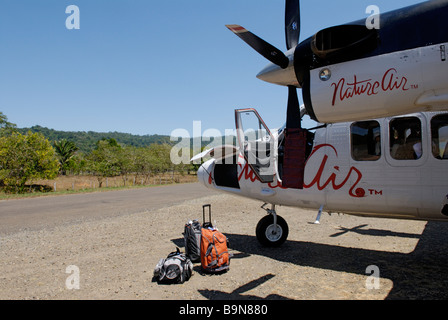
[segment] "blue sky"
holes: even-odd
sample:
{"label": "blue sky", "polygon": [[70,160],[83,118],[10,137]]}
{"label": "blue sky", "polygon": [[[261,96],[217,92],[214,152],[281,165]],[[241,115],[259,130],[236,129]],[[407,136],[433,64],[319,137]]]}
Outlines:
{"label": "blue sky", "polygon": [[[149,134],[170,134],[174,129],[182,128],[193,134],[193,121],[201,121],[202,131],[213,128],[223,132],[234,127],[234,109],[253,107],[257,109],[271,128],[278,127],[284,123],[286,114],[287,89],[260,81],[255,76],[268,62],[228,30],[224,24],[240,24],[280,49],[285,49],[284,30],[284,0],[182,0],[160,1],[138,0],[0,0],[0,111],[20,127],[39,125],[59,130],[74,131],[123,132],[142,135]],[[301,4],[301,41],[323,28],[369,17],[365,12],[368,5],[376,5],[384,12],[421,2],[421,0],[303,0]],[[77,5],[80,11],[80,30],[68,30],[65,25],[68,15],[65,11],[68,5]]]}

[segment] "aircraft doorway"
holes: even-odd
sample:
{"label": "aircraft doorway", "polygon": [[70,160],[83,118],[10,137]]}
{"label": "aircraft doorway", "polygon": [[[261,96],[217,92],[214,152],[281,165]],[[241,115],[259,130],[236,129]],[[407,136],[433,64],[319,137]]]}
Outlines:
{"label": "aircraft doorway", "polygon": [[[283,169],[284,163],[285,147],[285,137],[286,131],[285,127],[281,128],[275,134],[271,132],[255,109],[243,109],[235,111],[238,138],[238,143],[245,159],[259,180],[263,183],[282,183],[282,179],[285,174]],[[306,159],[311,155],[314,142],[314,133],[310,131],[321,127],[320,126],[313,129],[305,130],[306,136],[305,151]]]}
{"label": "aircraft doorway", "polygon": [[276,160],[276,155],[277,141],[272,135],[270,131],[255,109],[243,109],[235,111],[237,135],[238,135],[238,142],[243,155],[248,164],[262,183],[269,183],[274,181],[274,176],[276,172],[275,164]]}

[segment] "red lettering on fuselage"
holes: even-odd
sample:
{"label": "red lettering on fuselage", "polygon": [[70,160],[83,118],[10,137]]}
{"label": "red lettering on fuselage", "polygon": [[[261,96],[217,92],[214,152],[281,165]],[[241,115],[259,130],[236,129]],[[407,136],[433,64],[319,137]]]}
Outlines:
{"label": "red lettering on fuselage", "polygon": [[[335,166],[334,169],[335,170],[325,182],[322,181],[322,175],[326,169],[329,156],[325,154],[322,161],[320,166],[313,180],[309,184],[305,183],[303,188],[310,188],[316,185],[318,190],[322,191],[331,183],[333,190],[338,190],[345,186],[349,180],[352,174],[354,174],[356,179],[355,183],[352,186],[349,191],[349,195],[353,197],[361,197],[366,193],[362,194],[361,190],[355,189],[358,184],[362,178],[362,173],[355,167],[351,167],[344,180],[340,184],[336,183],[339,171],[339,167]],[[326,147],[330,147],[335,153],[338,157],[337,150],[332,146],[327,144],[323,144],[315,147],[308,161],[309,161],[316,152],[322,148]]]}
{"label": "red lettering on fuselage", "polygon": [[[248,162],[246,161],[245,165],[242,170],[238,178],[238,181],[240,181],[244,174],[244,180],[250,180],[251,182],[260,181],[259,179],[253,170],[249,166]],[[241,164],[237,164],[240,166],[241,168]]]}
{"label": "red lettering on fuselage", "polygon": [[[304,183],[304,188],[307,189],[316,186],[319,191],[321,191],[330,186],[336,191],[344,187],[349,181],[352,176],[355,180],[355,181],[349,190],[349,194],[351,197],[360,198],[365,196],[365,190],[361,188],[356,188],[361,180],[363,175],[357,168],[352,166],[349,170],[344,179],[338,179],[340,176],[340,168],[336,166],[333,167],[334,170],[326,180],[323,177],[323,173],[327,171],[329,155],[325,154],[319,167],[313,179],[308,183]],[[238,178],[239,182],[244,176],[244,180],[250,180],[251,182],[260,181],[248,163],[246,162],[243,168],[240,163],[239,165],[242,170]],[[307,163],[315,160],[313,158],[318,151],[327,147],[334,151],[337,158],[338,156],[337,150],[332,145],[326,144],[321,144],[323,145],[316,146],[307,161]],[[287,189],[281,185],[281,182],[277,181],[277,184],[269,183],[268,186],[273,189],[278,188]],[[335,181],[342,180],[339,184]]]}
{"label": "red lettering on fuselage", "polygon": [[334,89],[332,101],[332,105],[334,106],[337,100],[342,101],[358,96],[365,95],[370,96],[378,94],[381,91],[385,92],[390,91],[399,90],[406,91],[410,89],[407,87],[408,79],[405,77],[401,77],[397,76],[398,71],[394,68],[390,68],[383,76],[381,81],[374,81],[371,79],[363,80],[359,80],[355,74],[353,82],[348,82],[345,78],[341,78],[337,83],[332,83],[331,85]]}

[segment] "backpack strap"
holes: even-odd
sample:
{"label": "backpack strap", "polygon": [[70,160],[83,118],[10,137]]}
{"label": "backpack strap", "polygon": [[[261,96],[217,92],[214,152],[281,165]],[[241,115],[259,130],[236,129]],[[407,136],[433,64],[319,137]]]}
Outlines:
{"label": "backpack strap", "polygon": [[176,248],[176,252],[172,252],[166,257],[168,258],[175,257],[177,255],[181,255],[180,250],[177,246]]}

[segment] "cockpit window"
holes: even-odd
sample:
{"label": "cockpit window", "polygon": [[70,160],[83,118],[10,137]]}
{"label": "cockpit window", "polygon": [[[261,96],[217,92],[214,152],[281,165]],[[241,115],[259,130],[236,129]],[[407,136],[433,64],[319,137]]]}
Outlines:
{"label": "cockpit window", "polygon": [[433,156],[437,159],[444,160],[448,160],[448,115],[445,114],[443,115],[434,116],[431,121],[431,126],[432,150]]}
{"label": "cockpit window", "polygon": [[398,160],[416,160],[422,158],[422,138],[421,121],[416,117],[404,117],[402,118],[396,118],[390,122],[390,153],[392,158]]}
{"label": "cockpit window", "polygon": [[376,121],[362,121],[353,123],[351,127],[351,138],[352,158],[357,161],[375,161],[381,158],[381,131],[380,124]]}

